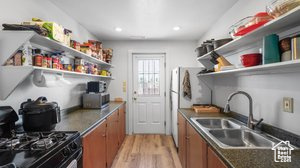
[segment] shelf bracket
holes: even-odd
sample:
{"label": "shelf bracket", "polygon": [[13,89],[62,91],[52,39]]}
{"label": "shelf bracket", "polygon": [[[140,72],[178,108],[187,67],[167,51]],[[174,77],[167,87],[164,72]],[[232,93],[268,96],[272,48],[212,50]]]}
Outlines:
{"label": "shelf bracket", "polygon": [[20,67],[4,66],[0,66],[0,100],[5,100],[17,87],[18,86],[32,73],[33,69],[32,67]]}

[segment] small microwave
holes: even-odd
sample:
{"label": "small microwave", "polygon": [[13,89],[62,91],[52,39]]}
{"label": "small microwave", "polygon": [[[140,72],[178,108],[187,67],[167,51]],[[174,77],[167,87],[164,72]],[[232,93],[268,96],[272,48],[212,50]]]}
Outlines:
{"label": "small microwave", "polygon": [[110,94],[108,93],[86,93],[84,94],[83,95],[83,108],[96,109],[100,109],[108,106],[110,101]]}

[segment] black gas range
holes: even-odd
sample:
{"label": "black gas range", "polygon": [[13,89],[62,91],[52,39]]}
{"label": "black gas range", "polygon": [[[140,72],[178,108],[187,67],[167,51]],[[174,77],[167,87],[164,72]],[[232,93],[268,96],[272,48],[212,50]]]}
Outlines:
{"label": "black gas range", "polygon": [[35,168],[39,167],[44,168],[72,168],[81,167],[81,163],[82,151],[80,134],[77,132],[62,132],[53,131],[49,132],[30,132],[18,133],[11,138],[0,138],[0,168]]}

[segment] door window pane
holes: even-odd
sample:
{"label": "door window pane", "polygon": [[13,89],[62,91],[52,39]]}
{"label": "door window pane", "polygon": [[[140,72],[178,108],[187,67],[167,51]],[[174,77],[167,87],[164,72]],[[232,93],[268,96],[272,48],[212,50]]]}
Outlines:
{"label": "door window pane", "polygon": [[147,59],[143,60],[138,60],[138,94],[141,95],[160,95],[160,75],[159,77],[160,71],[159,66],[160,64],[160,60],[158,59]]}

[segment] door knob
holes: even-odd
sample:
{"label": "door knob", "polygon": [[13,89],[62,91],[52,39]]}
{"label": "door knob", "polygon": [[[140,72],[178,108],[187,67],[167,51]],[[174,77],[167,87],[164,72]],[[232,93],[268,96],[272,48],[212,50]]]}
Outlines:
{"label": "door knob", "polygon": [[137,100],[137,98],[133,98],[133,100]]}

